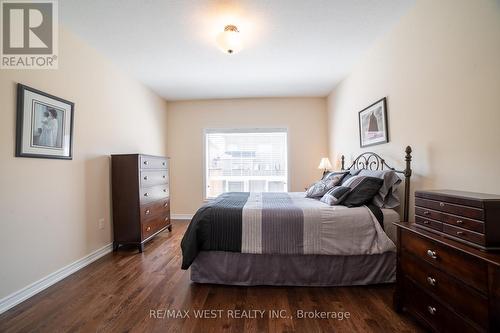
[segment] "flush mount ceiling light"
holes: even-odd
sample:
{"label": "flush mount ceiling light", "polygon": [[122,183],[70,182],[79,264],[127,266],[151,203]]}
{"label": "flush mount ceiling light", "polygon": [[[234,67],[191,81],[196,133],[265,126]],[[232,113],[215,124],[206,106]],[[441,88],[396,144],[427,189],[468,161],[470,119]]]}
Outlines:
{"label": "flush mount ceiling light", "polygon": [[226,25],[223,32],[219,33],[216,40],[219,47],[224,53],[232,54],[236,53],[241,50],[242,46],[241,40],[240,33],[236,25]]}

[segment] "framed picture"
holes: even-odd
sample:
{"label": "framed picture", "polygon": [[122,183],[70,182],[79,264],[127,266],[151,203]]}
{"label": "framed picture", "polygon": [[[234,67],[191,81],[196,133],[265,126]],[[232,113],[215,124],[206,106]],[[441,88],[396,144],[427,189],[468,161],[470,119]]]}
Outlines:
{"label": "framed picture", "polygon": [[360,143],[361,148],[379,144],[386,143],[389,141],[388,134],[386,98],[385,97],[359,112],[359,121]]}
{"label": "framed picture", "polygon": [[18,83],[17,90],[17,117],[16,140],[16,157],[48,158],[53,159],[72,159],[73,126],[74,110],[74,103],[68,101],[48,94]]}

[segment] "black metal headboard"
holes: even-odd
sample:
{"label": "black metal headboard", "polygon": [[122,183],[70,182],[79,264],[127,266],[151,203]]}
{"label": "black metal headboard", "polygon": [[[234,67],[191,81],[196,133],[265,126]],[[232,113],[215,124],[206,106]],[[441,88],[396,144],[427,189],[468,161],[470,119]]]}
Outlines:
{"label": "black metal headboard", "polygon": [[403,221],[408,223],[409,211],[410,185],[410,178],[412,174],[411,164],[412,158],[412,148],[408,145],[405,150],[406,155],[405,156],[406,168],[403,170],[397,170],[394,168],[389,166],[381,156],[372,152],[367,152],[363,153],[354,159],[351,165],[347,168],[345,168],[345,158],[343,154],[341,157],[341,164],[342,170],[355,170],[359,169],[374,170],[385,170],[383,169],[393,170],[397,173],[402,174],[405,180],[404,205],[403,210]]}

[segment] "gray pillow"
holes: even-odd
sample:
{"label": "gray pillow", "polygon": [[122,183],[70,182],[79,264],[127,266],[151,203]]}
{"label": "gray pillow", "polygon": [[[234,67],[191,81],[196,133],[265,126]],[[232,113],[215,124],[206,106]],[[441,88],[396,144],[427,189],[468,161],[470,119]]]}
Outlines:
{"label": "gray pillow", "polygon": [[381,208],[395,208],[399,206],[400,202],[398,194],[398,186],[401,182],[400,178],[395,171],[391,170],[363,170],[358,174],[361,176],[366,176],[378,178],[383,179],[383,183],[380,189],[373,199],[373,203],[377,206]]}
{"label": "gray pillow", "polygon": [[339,186],[335,186],[326,193],[320,200],[320,201],[325,203],[331,206],[340,204],[342,201],[348,194],[351,189],[348,187]]}
{"label": "gray pillow", "polygon": [[359,174],[361,170],[357,169],[352,169],[354,170],[350,170],[342,179],[340,185],[344,186],[345,183],[351,178]]}
{"label": "gray pillow", "polygon": [[334,172],[329,172],[321,179],[324,180],[328,179],[337,175],[342,175],[342,179],[350,172],[348,171],[332,171]]}
{"label": "gray pillow", "polygon": [[343,176],[344,175],[335,175],[335,176],[328,178],[324,180],[321,180],[317,182],[310,187],[308,189],[306,193],[306,197],[311,198],[319,198],[325,195],[328,191],[339,183]]}
{"label": "gray pillow", "polygon": [[373,177],[361,176],[355,176],[356,180],[352,181],[350,186],[350,190],[346,197],[341,202],[343,206],[350,207],[358,207],[366,204],[372,201],[380,189],[383,183],[383,179]]}

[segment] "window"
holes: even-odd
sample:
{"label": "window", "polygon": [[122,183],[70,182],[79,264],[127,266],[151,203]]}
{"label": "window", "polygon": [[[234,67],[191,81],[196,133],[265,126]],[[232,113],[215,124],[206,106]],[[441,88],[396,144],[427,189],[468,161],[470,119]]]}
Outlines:
{"label": "window", "polygon": [[207,129],[205,133],[205,198],[214,198],[225,192],[286,192],[288,188],[287,141],[287,129],[247,129],[217,130]]}

